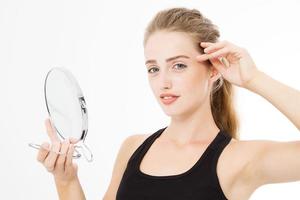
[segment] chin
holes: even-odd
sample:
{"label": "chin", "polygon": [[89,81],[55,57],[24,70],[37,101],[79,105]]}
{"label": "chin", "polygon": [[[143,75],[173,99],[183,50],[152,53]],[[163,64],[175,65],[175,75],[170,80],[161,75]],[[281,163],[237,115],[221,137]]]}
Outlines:
{"label": "chin", "polygon": [[163,104],[163,108],[162,108],[165,114],[170,117],[179,116],[183,114],[182,108],[181,110],[179,107],[177,107],[173,106],[175,107],[168,107],[164,105]]}
{"label": "chin", "polygon": [[172,106],[168,105],[168,106],[163,104],[161,105],[164,112],[167,116],[172,117],[186,116],[193,113],[199,106],[194,104],[190,104],[185,106],[181,105],[182,106],[176,105]]}

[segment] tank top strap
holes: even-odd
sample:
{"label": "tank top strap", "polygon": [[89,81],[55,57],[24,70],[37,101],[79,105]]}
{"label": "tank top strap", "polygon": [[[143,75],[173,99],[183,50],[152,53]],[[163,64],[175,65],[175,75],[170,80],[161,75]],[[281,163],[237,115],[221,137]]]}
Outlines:
{"label": "tank top strap", "polygon": [[222,151],[230,141],[232,137],[224,130],[220,130],[219,134],[215,141],[210,145],[210,148],[214,150],[217,154],[221,154],[222,152]]}
{"label": "tank top strap", "polygon": [[134,152],[130,158],[128,162],[138,162],[144,155],[150,147],[155,140],[157,138],[158,138],[167,127],[167,126],[158,130],[152,134],[147,138],[143,141],[143,142]]}
{"label": "tank top strap", "polygon": [[211,147],[212,151],[213,149],[213,153],[212,155],[210,165],[211,163],[212,175],[214,183],[220,187],[221,188],[220,184],[219,183],[219,179],[217,175],[217,164],[220,156],[226,146],[228,145],[232,138],[226,131],[222,130],[220,133],[220,137],[218,137],[218,141],[214,143]]}

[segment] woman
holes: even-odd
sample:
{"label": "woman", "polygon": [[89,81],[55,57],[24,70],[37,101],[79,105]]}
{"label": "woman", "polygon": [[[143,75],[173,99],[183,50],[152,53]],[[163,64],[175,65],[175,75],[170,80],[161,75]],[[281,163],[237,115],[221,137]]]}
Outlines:
{"label": "woman", "polygon": [[[215,200],[236,199],[243,200],[248,199],[257,188],[265,184],[296,181],[300,180],[300,141],[280,142],[262,140],[240,141],[238,137],[238,122],[233,105],[233,89],[232,84],[249,90],[262,96],[272,104],[280,111],[300,130],[300,92],[277,81],[258,69],[249,54],[246,50],[227,41],[217,41],[220,35],[217,27],[197,10],[184,8],[173,8],[161,11],[155,16],[146,29],[144,41],[145,64],[148,71],[148,80],[154,94],[165,113],[171,117],[171,122],[168,126],[158,130],[154,133],[133,135],[125,139],[122,144],[116,159],[110,184],[104,196],[104,200],[119,199],[173,199],[211,199]],[[54,176],[60,199],[86,199],[77,176],[77,166],[72,162],[73,140],[60,142],[47,119],[46,128],[52,142],[50,153],[47,149],[51,147],[47,142],[42,145],[46,148],[40,150],[37,158]],[[57,155],[57,150],[65,154]]]}

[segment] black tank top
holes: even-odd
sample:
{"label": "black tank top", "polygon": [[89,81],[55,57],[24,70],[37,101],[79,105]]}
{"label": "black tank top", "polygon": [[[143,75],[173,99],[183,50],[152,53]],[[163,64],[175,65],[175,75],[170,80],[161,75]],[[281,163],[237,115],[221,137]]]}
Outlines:
{"label": "black tank top", "polygon": [[159,176],[155,176],[143,173],[139,168],[142,160],[148,150],[153,143],[162,133],[167,127],[165,127],[150,135],[135,151],[130,158],[128,162],[119,186],[116,197],[117,200],[197,200],[227,200],[221,188],[216,171],[216,167],[218,159],[223,150],[230,141],[231,137],[229,134],[222,130],[219,131],[217,135],[209,145],[196,163],[187,171],[183,173],[175,175]]}

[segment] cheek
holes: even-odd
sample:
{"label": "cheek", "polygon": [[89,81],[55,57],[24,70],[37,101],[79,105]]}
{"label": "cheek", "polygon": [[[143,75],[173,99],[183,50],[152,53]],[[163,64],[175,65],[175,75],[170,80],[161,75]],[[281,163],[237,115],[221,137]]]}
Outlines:
{"label": "cheek", "polygon": [[208,80],[206,79],[197,79],[193,81],[191,81],[186,85],[186,89],[189,94],[193,96],[196,95],[196,96],[200,96],[204,95],[208,92],[209,88],[208,85],[209,87]]}
{"label": "cheek", "polygon": [[202,69],[197,69],[192,71],[186,75],[185,79],[184,77],[186,89],[191,92],[193,93],[194,92],[198,93],[199,92],[203,93],[207,92],[208,86],[208,78],[206,74],[206,71]]}
{"label": "cheek", "polygon": [[148,82],[152,92],[156,97],[159,96],[161,91],[160,88],[158,81],[157,81],[153,79],[153,80],[150,78],[148,78]]}
{"label": "cheek", "polygon": [[207,78],[203,76],[192,79],[190,79],[191,81],[186,85],[186,89],[185,93],[187,98],[191,100],[188,101],[192,104],[201,104],[209,95],[210,91],[209,86],[209,82]]}

